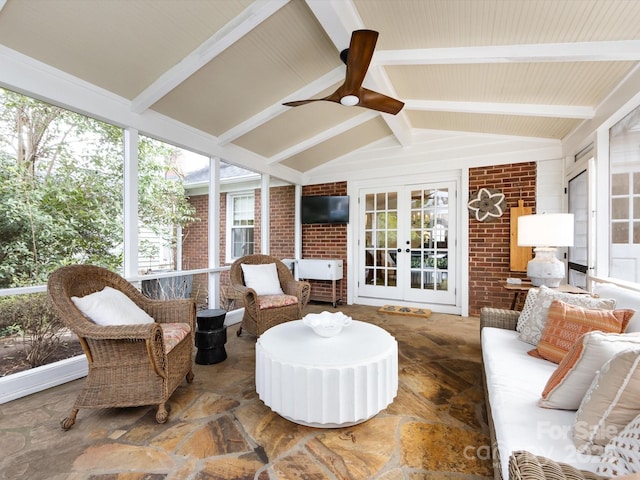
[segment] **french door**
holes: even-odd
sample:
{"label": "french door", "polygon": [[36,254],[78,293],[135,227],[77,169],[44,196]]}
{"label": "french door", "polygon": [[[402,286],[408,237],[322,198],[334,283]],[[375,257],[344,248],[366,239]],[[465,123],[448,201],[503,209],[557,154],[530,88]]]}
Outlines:
{"label": "french door", "polygon": [[360,215],[358,296],[418,303],[434,303],[456,305],[455,274],[455,249],[456,227],[455,182],[440,182],[383,189],[378,188],[361,190],[359,196]]}

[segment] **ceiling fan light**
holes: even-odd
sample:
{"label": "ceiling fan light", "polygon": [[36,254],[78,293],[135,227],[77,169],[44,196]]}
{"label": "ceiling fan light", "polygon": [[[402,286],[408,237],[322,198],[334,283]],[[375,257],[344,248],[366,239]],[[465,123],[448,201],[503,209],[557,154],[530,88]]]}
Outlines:
{"label": "ceiling fan light", "polygon": [[347,96],[343,96],[340,100],[340,103],[345,106],[353,106],[358,104],[359,103],[359,99],[357,96],[353,95],[345,95]]}

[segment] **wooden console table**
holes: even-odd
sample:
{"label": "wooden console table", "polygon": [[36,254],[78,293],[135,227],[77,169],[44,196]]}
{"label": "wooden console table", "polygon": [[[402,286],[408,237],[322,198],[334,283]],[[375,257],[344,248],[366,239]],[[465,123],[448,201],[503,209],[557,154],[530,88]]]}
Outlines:
{"label": "wooden console table", "polygon": [[[521,305],[523,305],[526,294],[531,288],[538,288],[533,286],[531,282],[527,281],[524,281],[520,284],[510,284],[503,280],[502,285],[504,289],[514,292],[514,295],[511,306],[511,310],[521,310]],[[589,294],[589,292],[573,285],[566,284],[562,284],[557,287],[552,289],[562,292],[581,294]]]}

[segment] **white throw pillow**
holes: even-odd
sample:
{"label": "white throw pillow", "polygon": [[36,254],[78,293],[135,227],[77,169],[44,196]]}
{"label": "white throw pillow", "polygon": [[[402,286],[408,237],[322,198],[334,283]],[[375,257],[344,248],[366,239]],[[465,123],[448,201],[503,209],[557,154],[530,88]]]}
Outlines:
{"label": "white throw pillow", "polygon": [[621,351],[634,347],[640,347],[640,334],[624,334],[606,333],[599,331],[592,331],[581,336],[565,356],[547,382],[538,405],[545,408],[577,410],[581,402],[597,373],[608,360]]}
{"label": "white throw pillow", "polygon": [[621,351],[605,364],[595,377],[576,414],[572,431],[574,442],[579,452],[595,455],[602,455],[605,446],[616,436],[640,413],[640,404],[638,400],[640,396],[640,346]]}
{"label": "white throw pillow", "polygon": [[613,477],[640,472],[640,415],[633,420],[615,437],[605,446],[605,450],[596,469],[596,473]]}
{"label": "white throw pillow", "polygon": [[275,262],[267,264],[254,265],[246,264],[241,264],[243,272],[245,286],[254,289],[257,295],[280,295],[284,294],[281,288],[276,266]]}
{"label": "white throw pillow", "polygon": [[542,332],[545,326],[550,305],[555,300],[559,300],[568,304],[582,307],[590,309],[596,309],[613,310],[616,306],[615,300],[604,298],[596,298],[586,294],[577,294],[557,291],[545,286],[540,286],[538,291],[528,307],[529,299],[528,294],[523,311],[518,320],[517,330],[520,332],[518,336],[520,340],[533,345],[537,345],[540,340]]}
{"label": "white throw pillow", "polygon": [[71,297],[72,301],[83,314],[95,323],[102,326],[117,325],[124,325],[154,323],[154,319],[148,315],[145,311],[138,307],[131,299],[121,292],[106,285],[103,290],[81,297]]}

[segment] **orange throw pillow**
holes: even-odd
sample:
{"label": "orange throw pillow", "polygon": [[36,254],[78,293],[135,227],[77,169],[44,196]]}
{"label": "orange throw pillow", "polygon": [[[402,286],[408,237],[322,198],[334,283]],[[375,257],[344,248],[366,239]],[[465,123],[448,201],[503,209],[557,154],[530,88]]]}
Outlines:
{"label": "orange throw pillow", "polygon": [[559,364],[574,344],[583,334],[592,331],[601,331],[611,333],[623,333],[635,311],[631,310],[609,310],[589,309],[568,304],[558,300],[554,300],[549,308],[546,325],[542,333],[540,341],[535,349],[527,353],[533,356],[545,359]]}

